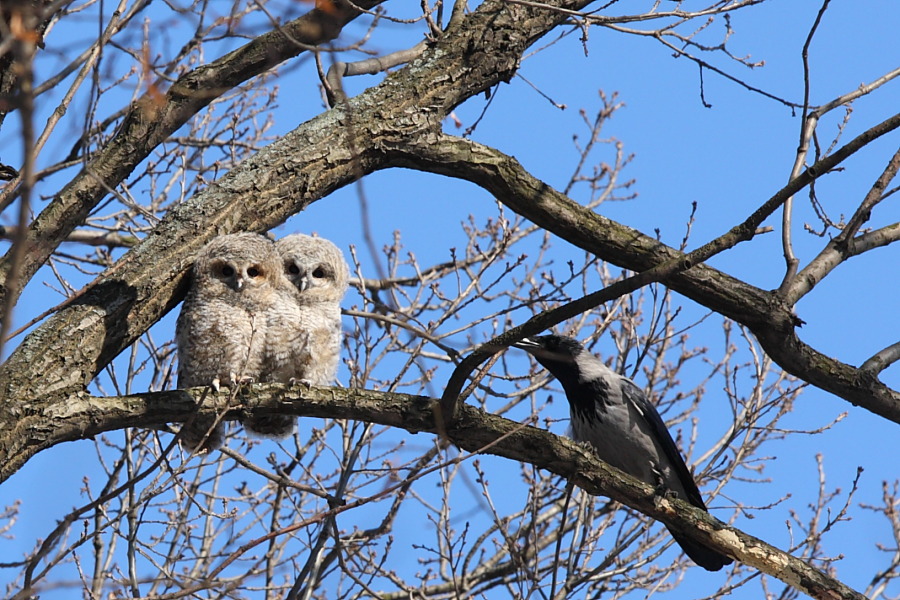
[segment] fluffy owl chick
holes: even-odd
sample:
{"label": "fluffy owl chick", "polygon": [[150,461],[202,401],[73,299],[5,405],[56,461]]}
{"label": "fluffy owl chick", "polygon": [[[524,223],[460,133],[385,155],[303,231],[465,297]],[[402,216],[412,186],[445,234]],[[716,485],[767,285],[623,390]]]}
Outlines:
{"label": "fluffy owl chick", "polygon": [[[334,382],[339,360],[341,341],[341,326],[340,303],[348,288],[349,268],[340,249],[327,239],[301,234],[293,234],[276,241],[275,246],[282,260],[285,278],[282,286],[278,291],[278,303],[269,313],[263,381],[285,383],[300,381],[310,385],[328,385]],[[293,430],[295,418],[283,415],[261,415],[244,421],[245,428],[256,434],[278,438],[289,435]]]}
{"label": "fluffy owl chick", "polygon": [[[264,364],[267,326],[269,313],[279,300],[279,291],[284,282],[282,262],[272,242],[265,237],[254,233],[239,233],[216,237],[201,250],[192,268],[192,281],[176,324],[176,341],[178,353],[178,388],[209,385],[230,384],[260,379]],[[223,428],[213,420],[199,417],[181,429],[181,444],[190,451],[208,452],[219,447],[223,440]]]}

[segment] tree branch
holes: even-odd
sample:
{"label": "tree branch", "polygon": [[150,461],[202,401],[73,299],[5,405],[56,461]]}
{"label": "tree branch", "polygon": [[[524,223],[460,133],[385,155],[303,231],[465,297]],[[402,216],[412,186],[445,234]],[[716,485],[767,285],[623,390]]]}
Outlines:
{"label": "tree branch", "polygon": [[[30,436],[29,443],[46,448],[63,441],[87,438],[125,426],[158,427],[170,421],[183,422],[198,413],[213,416],[224,410],[228,419],[236,419],[250,412],[288,414],[299,416],[357,420],[403,429],[410,432],[442,435],[463,450],[474,453],[484,453],[531,464],[564,477],[590,494],[607,496],[666,524],[700,542],[756,568],[815,598],[864,600],[863,596],[833,578],[790,555],[679,500],[657,495],[652,488],[597,459],[588,448],[544,430],[491,414],[470,406],[461,406],[456,421],[444,428],[438,418],[439,400],[430,397],[341,388],[314,388],[266,384],[239,388],[236,392],[237,406],[227,389],[213,395],[207,388],[112,397],[94,397],[82,393],[65,399],[57,409],[29,417],[21,426],[20,435]],[[0,471],[5,478],[16,467],[2,463]],[[196,408],[201,397],[204,403]]]}
{"label": "tree branch", "polygon": [[[782,293],[787,303],[792,306],[808,293],[835,268],[850,257],[857,255],[864,249],[874,247],[867,244],[857,244],[859,238],[855,237],[861,226],[870,218],[872,209],[883,199],[885,191],[900,167],[900,150],[898,150],[888,163],[844,228],[839,234],[829,241],[820,253],[789,282],[787,286],[782,286]],[[876,239],[886,243],[893,241],[890,236],[882,235]]]}
{"label": "tree branch", "polygon": [[[15,422],[20,411],[39,411],[39,405],[84,389],[111,360],[181,300],[183,293],[182,282],[196,252],[214,235],[238,231],[266,231],[313,202],[375,170],[392,166],[383,150],[390,140],[419,138],[439,129],[443,118],[462,101],[512,77],[526,48],[563,18],[560,14],[506,5],[502,0],[486,1],[415,61],[381,84],[316,117],[259,151],[204,191],[169,211],[147,238],[118,261],[48,321],[28,336],[0,369],[0,424]],[[28,256],[31,261],[51,250],[72,227],[54,225],[56,232],[39,238],[46,247]],[[194,74],[193,84],[176,84],[169,93],[185,103],[192,99],[187,92],[203,74]],[[159,131],[136,110],[122,127],[127,131],[136,118],[144,131]],[[59,197],[42,213],[48,220],[57,210],[83,210],[90,202],[80,204],[81,208],[57,203]],[[559,4],[577,8],[589,2],[559,0]],[[68,212],[56,216],[77,225]],[[28,235],[37,234],[41,227],[36,221]],[[180,104],[167,109],[178,114]],[[0,459],[5,449],[0,443]]]}
{"label": "tree branch", "polygon": [[[28,282],[57,247],[87,216],[108,193],[117,186],[165,139],[216,98],[236,86],[260,74],[283,61],[298,55],[309,46],[320,44],[337,36],[343,26],[361,13],[346,2],[335,2],[330,10],[314,9],[296,20],[258,37],[244,46],[207,65],[199,67],[179,78],[162,97],[145,95],[132,106],[114,138],[97,152],[82,172],[66,185],[32,223],[21,242],[0,259],[0,305],[10,296],[9,301],[14,302],[19,292],[7,286],[13,264],[12,253],[20,245],[25,258],[17,267],[20,282]],[[11,186],[9,190],[0,196],[0,207],[11,201],[18,189]],[[356,1],[359,6],[369,8],[380,4],[383,0]]]}
{"label": "tree branch", "polygon": [[[531,175],[514,159],[494,149],[466,140],[440,134],[411,147],[393,148],[395,165],[438,173],[471,181],[494,194],[499,201],[543,228],[610,263],[635,271],[646,271],[669,261],[685,260],[686,255],[638,231],[609,220],[578,204]],[[824,355],[802,342],[795,331],[802,323],[778,294],[754,287],[706,265],[698,265],[666,278],[663,283],[685,296],[748,327],[779,366],[818,387],[892,421],[900,424],[900,394],[878,381],[871,372],[861,370]],[[900,126],[899,114],[865,132],[831,155],[819,161],[775,194],[743,222],[707,245],[710,249],[751,238],[756,229],[786,198],[795,193],[815,177],[822,175],[874,139]]]}

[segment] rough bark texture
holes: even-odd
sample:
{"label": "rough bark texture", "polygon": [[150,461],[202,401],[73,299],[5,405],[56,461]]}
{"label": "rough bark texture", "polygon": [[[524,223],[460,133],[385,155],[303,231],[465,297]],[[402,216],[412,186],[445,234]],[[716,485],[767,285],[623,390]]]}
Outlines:
{"label": "rough bark texture", "polygon": [[[141,244],[128,253],[72,302],[25,339],[0,372],[0,424],[12,424],[22,415],[40,413],[68,395],[79,393],[104,366],[182,299],[182,279],[196,251],[214,235],[240,230],[265,232],[311,203],[377,169],[391,166],[385,148],[438,131],[443,118],[460,102],[512,77],[522,52],[563,18],[557,13],[488,1],[439,40],[419,59],[360,96],[309,121],[253,156],[205,191],[172,210]],[[41,248],[31,247],[29,257],[36,263],[76,224],[69,212],[79,213],[93,206],[94,199],[72,205],[58,199],[47,208],[47,218],[66,213],[69,225],[56,227],[54,234],[41,229],[40,218],[33,227],[35,236],[40,232]],[[11,427],[0,434],[0,452],[17,458],[6,465],[13,472],[35,453],[36,445],[10,435]],[[135,119],[149,128],[151,120],[138,107],[122,128],[129,131]],[[561,2],[566,8],[577,9],[588,2]],[[72,199],[88,197],[78,192]]]}
{"label": "rough bark texture", "polygon": [[202,413],[213,416],[228,409],[227,418],[236,419],[252,411],[327,418],[357,419],[407,430],[411,433],[427,433],[441,436],[466,452],[491,454],[516,461],[526,462],[564,477],[591,494],[608,496],[667,524],[714,548],[779,579],[815,598],[864,600],[864,596],[797,559],[740,530],[733,528],[689,504],[657,495],[651,487],[630,477],[600,461],[585,447],[541,429],[500,417],[470,406],[462,406],[455,422],[445,426],[439,417],[440,400],[434,398],[342,388],[314,388],[268,384],[240,388],[233,395],[224,389],[217,396],[202,388],[188,390],[99,398],[80,393],[32,423],[43,438],[42,447],[59,441],[81,439],[126,426],[160,427],[173,420],[183,421],[193,417],[202,398]]}
{"label": "rough bark texture", "polygon": [[[336,8],[325,11],[316,9],[276,30],[255,39],[243,47],[207,65],[201,66],[178,79],[162,97],[148,93],[132,106],[114,138],[90,160],[84,170],[69,183],[38,216],[29,228],[25,237],[25,262],[18,266],[22,280],[28,280],[47,260],[58,245],[72,232],[112,189],[119,185],[163,141],[219,95],[276,65],[303,52],[307,45],[319,44],[335,38],[345,24],[359,15],[359,11],[343,3],[337,3]],[[19,293],[6,287],[12,264],[10,251],[0,261],[0,305]],[[355,4],[365,9],[377,6],[382,0],[367,0]],[[0,195],[0,206],[4,206],[4,199]]]}
{"label": "rough bark texture", "polygon": [[[654,268],[666,262],[683,260],[686,255],[638,231],[610,220],[583,207],[531,175],[515,159],[496,150],[466,140],[435,136],[414,147],[397,148],[395,164],[469,180],[488,190],[508,207],[543,228],[615,265],[638,272]],[[748,327],[758,339],[768,355],[787,371],[823,389],[896,423],[900,423],[900,394],[882,383],[870,373],[821,354],[801,340],[796,331],[803,323],[777,292],[757,288],[701,263],[663,279],[666,285],[693,300]],[[709,244],[727,247],[751,239],[757,227],[786,198],[798,190],[812,178],[808,175],[779,191],[767,204],[770,210],[759,209],[743,223]],[[844,158],[835,152],[825,169],[832,168]],[[887,132],[900,125],[900,119],[893,117]]]}

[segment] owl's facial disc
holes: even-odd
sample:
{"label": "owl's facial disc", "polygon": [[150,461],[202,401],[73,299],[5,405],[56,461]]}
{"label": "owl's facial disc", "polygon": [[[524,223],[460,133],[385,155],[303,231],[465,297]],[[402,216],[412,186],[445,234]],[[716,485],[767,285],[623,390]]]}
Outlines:
{"label": "owl's facial disc", "polygon": [[285,272],[287,275],[289,280],[294,283],[295,287],[301,292],[305,291],[310,285],[309,273],[294,260],[285,260]]}
{"label": "owl's facial disc", "polygon": [[213,270],[216,276],[227,286],[235,290],[241,290],[243,286],[243,279],[242,274],[230,261],[222,261],[213,267]]}

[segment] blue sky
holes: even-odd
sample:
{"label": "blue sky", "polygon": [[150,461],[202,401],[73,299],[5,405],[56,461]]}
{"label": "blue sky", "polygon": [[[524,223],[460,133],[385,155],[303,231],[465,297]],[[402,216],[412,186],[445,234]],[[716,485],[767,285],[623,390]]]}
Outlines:
{"label": "blue sky", "polygon": [[[599,89],[625,104],[604,127],[605,136],[617,138],[634,157],[622,175],[634,179],[635,200],[601,205],[599,213],[649,234],[659,227],[663,241],[675,245],[681,240],[692,200],[699,204],[690,244],[695,248],[741,221],[787,181],[796,150],[801,119],[788,108],[706,71],[703,94],[711,109],[701,104],[698,66],[649,40],[594,27],[588,40],[586,58],[576,35],[524,60],[520,73],[566,110],[557,109],[519,77],[499,87],[487,115],[471,137],[513,155],[534,174],[557,188],[565,184],[576,158],[571,134],[586,134],[577,110],[597,111]],[[779,546],[790,540],[784,524],[790,508],[803,512],[817,484],[815,454],[822,453],[830,487],[848,488],[859,465],[865,468],[856,501],[879,503],[882,480],[895,481],[899,446],[894,425],[811,387],[802,396],[790,423],[800,428],[818,428],[846,411],[849,416],[823,435],[795,436],[780,444],[766,472],[772,483],[764,489],[745,487],[760,505],[789,493],[794,495],[774,510],[737,525]],[[796,308],[805,323],[800,336],[813,347],[855,365],[897,340],[895,283],[889,275],[897,261],[897,249],[889,246],[842,266]],[[425,265],[445,260],[464,238],[459,224],[472,212],[478,219],[496,212],[492,197],[470,184],[404,169],[370,175],[363,182],[370,204],[374,238],[387,244],[394,230],[402,230],[404,243]],[[897,67],[900,59],[895,33],[900,29],[900,16],[892,0],[835,1],[827,12],[810,52],[812,104],[823,103]],[[734,13],[729,51],[766,64],[753,70],[719,59],[710,60],[753,85],[799,103],[803,92],[800,50],[819,4],[797,0],[782,0]],[[68,509],[86,499],[77,497],[84,463],[93,460],[94,446],[86,442],[61,446],[39,455],[2,487],[0,504],[23,498],[23,517],[15,532],[18,544],[43,536]],[[887,560],[873,548],[874,541],[891,544],[887,524],[856,510],[853,522],[840,524],[825,549],[848,556],[836,565],[840,578],[858,590],[865,587],[876,565]],[[829,175],[817,186],[818,196],[835,217],[852,211],[898,145],[894,133],[845,162],[846,171]],[[318,202],[277,230],[279,235],[293,231],[316,231],[345,249],[355,244],[367,265],[373,260],[363,249],[356,191],[352,186]],[[712,265],[762,288],[776,288],[784,274],[777,220],[769,219],[776,230],[710,261]],[[286,132],[323,109],[309,61],[265,85],[280,87],[272,134]],[[894,113],[900,104],[900,82],[894,82],[856,102],[843,142]],[[717,577],[691,568],[686,585],[670,597],[697,597],[715,589]],[[379,49],[403,48],[400,25],[385,25],[373,45]],[[803,262],[812,258],[825,241],[797,230],[796,249]],[[456,114],[465,127],[471,125],[485,107],[483,95],[461,105]],[[694,333],[698,346],[722,344],[716,322]],[[828,144],[844,114],[838,110],[819,125],[823,143]],[[797,221],[815,223],[804,191],[797,199]],[[880,206],[872,223],[887,224],[899,216],[896,207]],[[56,297],[33,285],[28,296],[41,305],[53,305]],[[352,94],[379,80],[366,75],[346,84]],[[687,319],[706,311],[679,297]],[[881,375],[895,389],[900,382],[896,367]],[[718,41],[722,24],[718,21],[704,39]],[[154,331],[171,331],[174,315],[169,315]],[[758,587],[740,589],[734,597],[756,597]],[[558,243],[559,265],[573,251]],[[608,147],[599,148],[596,158],[611,161]],[[38,484],[49,477],[54,481],[53,494]],[[497,477],[508,465],[489,460]],[[714,439],[717,420],[702,423]],[[348,38],[362,30],[356,23],[348,29]],[[7,127],[2,137],[11,140],[15,130]],[[418,523],[399,535],[414,535]],[[356,302],[351,291],[345,307]],[[460,133],[450,122],[446,131]],[[716,401],[712,389],[706,402]]]}

